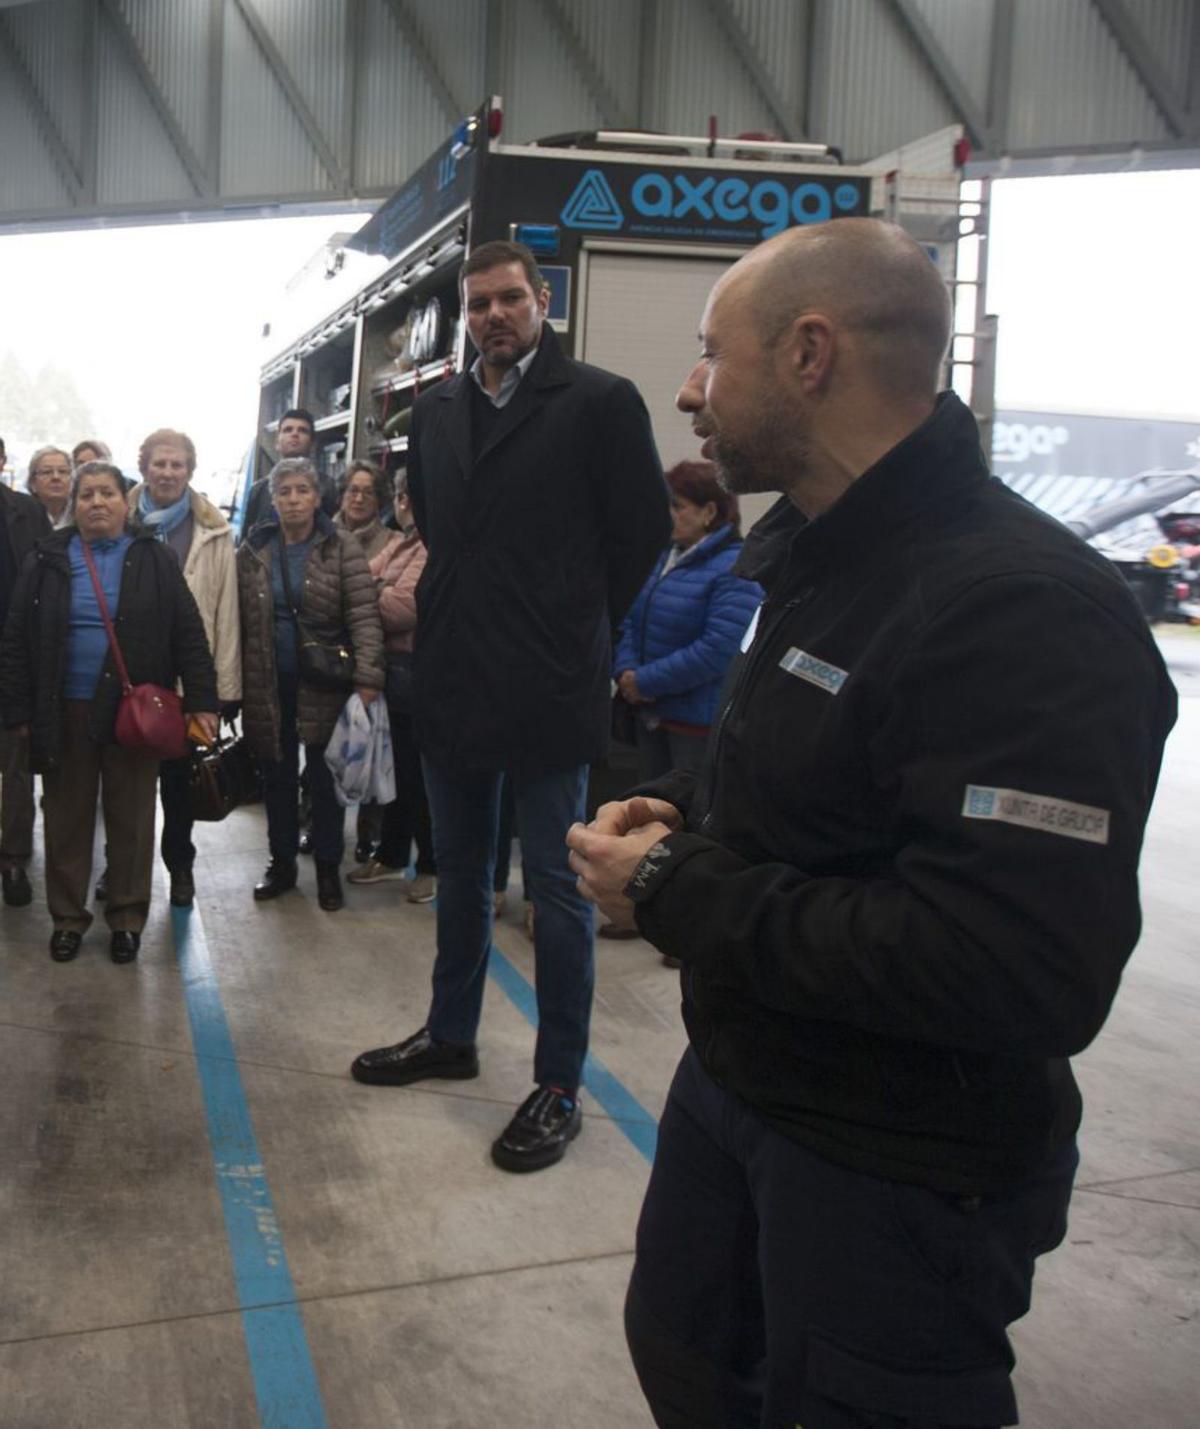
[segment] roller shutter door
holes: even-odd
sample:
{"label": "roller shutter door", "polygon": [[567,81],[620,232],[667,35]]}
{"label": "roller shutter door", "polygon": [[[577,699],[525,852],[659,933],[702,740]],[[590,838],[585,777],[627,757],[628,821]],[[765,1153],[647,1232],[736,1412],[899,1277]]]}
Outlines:
{"label": "roller shutter door", "polygon": [[[588,254],[583,360],[632,379],[646,401],[664,469],[682,459],[698,457],[698,444],[687,417],[675,408],[676,393],[699,356],[698,329],[710,288],[736,258],[694,257],[593,251]],[[741,498],[743,531],[774,501],[775,497],[755,495]]]}

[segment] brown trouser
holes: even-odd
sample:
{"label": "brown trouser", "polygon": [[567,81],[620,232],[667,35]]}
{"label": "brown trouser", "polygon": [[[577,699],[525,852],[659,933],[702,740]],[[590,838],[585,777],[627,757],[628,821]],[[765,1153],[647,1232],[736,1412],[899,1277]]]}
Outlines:
{"label": "brown trouser", "polygon": [[0,868],[7,870],[25,865],[31,857],[34,820],[33,778],[28,766],[28,738],[0,728],[0,859]]}
{"label": "brown trouser", "polygon": [[48,908],[56,930],[85,932],[93,919],[86,905],[92,868],[97,796],[99,791],[103,807],[108,869],[108,895],[104,914],[112,931],[142,931],[148,916],[154,852],[155,799],[159,762],[153,755],[113,743],[97,746],[88,733],[89,701],[66,701],[60,767],[43,775],[46,883]]}

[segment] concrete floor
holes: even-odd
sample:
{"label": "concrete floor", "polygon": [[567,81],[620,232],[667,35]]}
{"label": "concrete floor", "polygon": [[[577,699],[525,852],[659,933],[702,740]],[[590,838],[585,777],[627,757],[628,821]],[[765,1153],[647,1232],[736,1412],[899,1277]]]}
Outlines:
{"label": "concrete floor", "polygon": [[[593,1051],[610,1076],[596,1072],[583,1134],[561,1167],[520,1179],[492,1169],[488,1144],[529,1088],[532,1030],[519,1005],[534,969],[516,904],[498,926],[496,944],[509,964],[487,988],[480,1081],[399,1090],[358,1087],[346,1074],[353,1053],[416,1029],[426,1007],[434,912],[405,903],[397,884],[350,892],[350,907],[334,917],[317,910],[311,868],[302,873],[301,892],[260,908],[249,897],[263,860],[262,811],[251,809],[201,833],[196,916],[171,924],[162,887],[138,964],[115,968],[96,929],[74,965],[49,962],[44,908],[0,911],[0,1429],[210,1429],[268,1424],[274,1429],[464,1429],[468,1426],[640,1429],[651,1424],[625,1354],[620,1317],[636,1215],[648,1173],[646,1113],[656,1116],[682,1043],[676,979],[644,943],[600,943]],[[1183,697],[1144,860],[1145,933],[1106,1031],[1076,1065],[1086,1098],[1082,1165],[1067,1243],[1039,1268],[1033,1313],[1015,1330],[1023,1423],[1038,1429],[1191,1429],[1200,1422],[1200,947],[1195,845],[1200,799],[1200,637],[1167,631],[1162,638]],[[213,1036],[227,1025],[232,1057]]]}

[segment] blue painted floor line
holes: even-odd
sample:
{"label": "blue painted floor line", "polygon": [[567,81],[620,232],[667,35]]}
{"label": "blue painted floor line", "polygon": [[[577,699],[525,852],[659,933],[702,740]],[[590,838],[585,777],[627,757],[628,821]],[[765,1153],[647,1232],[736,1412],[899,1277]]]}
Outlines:
{"label": "blue painted floor line", "polygon": [[[584,1077],[588,1092],[603,1108],[647,1162],[653,1162],[657,1143],[657,1123],[654,1117],[602,1062],[589,1053],[585,1062]],[[537,1007],[535,990],[513,963],[493,944],[489,960],[489,974],[532,1026],[537,1027]]]}
{"label": "blue painted floor line", "polygon": [[327,1420],[287,1260],[199,913],[195,909],[171,908],[171,926],[184,989],[215,1172],[226,1227],[247,1350],[262,1425],[267,1429],[327,1429]]}

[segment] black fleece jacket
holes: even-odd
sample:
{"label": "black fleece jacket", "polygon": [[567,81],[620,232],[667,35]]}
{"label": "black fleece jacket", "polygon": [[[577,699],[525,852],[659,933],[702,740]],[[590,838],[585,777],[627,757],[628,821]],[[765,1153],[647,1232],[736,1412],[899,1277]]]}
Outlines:
{"label": "black fleece jacket", "polygon": [[[78,532],[70,526],[45,539],[22,563],[0,645],[0,709],[5,727],[30,726],[30,767],[35,773],[54,769],[60,761],[71,587],[68,545]],[[200,614],[172,551],[152,536],[135,535],[124,561],[114,625],[132,684],[151,683],[172,688],[181,679],[185,711],[215,711],[219,708],[214,668]],[[122,689],[111,652],[107,653],[89,713],[89,731],[98,744],[111,742]]]}
{"label": "black fleece jacket", "polygon": [[655,848],[630,881],[640,930],[659,947],[683,959],[684,1019],[707,1070],[787,1135],[846,1166],[963,1195],[985,1194],[1027,1174],[1075,1133],[1082,1107],[1067,1058],[1088,1045],[1103,1023],[1140,930],[1136,868],[1165,738],[1175,718],[1175,693],[1138,609],[1119,575],[1094,551],[988,476],[970,411],[946,393],[927,422],[878,462],[827,512],[809,524],[783,501],[755,529],[738,570],[768,590],[751,646],[734,667],[703,777],[669,776],[652,789],[685,811],[687,828]]}

